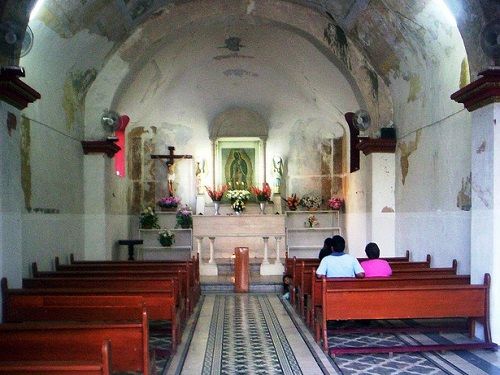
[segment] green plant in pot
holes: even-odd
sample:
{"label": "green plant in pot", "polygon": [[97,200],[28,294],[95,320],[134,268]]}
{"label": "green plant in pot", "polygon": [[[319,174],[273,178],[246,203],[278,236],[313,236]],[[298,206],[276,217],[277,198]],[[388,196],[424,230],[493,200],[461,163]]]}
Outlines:
{"label": "green plant in pot", "polygon": [[142,229],[159,229],[160,227],[158,223],[158,217],[156,213],[152,207],[147,207],[141,212],[140,217],[140,224]]}
{"label": "green plant in pot", "polygon": [[185,205],[179,209],[176,214],[176,219],[177,223],[176,227],[180,227],[184,229],[191,228],[192,228],[192,212],[189,206]]}
{"label": "green plant in pot", "polygon": [[173,243],[175,243],[175,234],[169,230],[166,229],[158,233],[158,240],[162,246],[172,246]]}

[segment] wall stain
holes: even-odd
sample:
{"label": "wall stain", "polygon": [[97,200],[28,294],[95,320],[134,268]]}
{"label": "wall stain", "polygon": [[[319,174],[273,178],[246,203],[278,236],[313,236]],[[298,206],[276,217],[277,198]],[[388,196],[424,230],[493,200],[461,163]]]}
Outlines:
{"label": "wall stain", "polygon": [[467,57],[464,57],[461,64],[461,69],[459,87],[462,88],[469,84],[470,82],[470,74],[468,61]]}
{"label": "wall stain", "polygon": [[409,158],[411,154],[417,150],[420,141],[421,133],[421,129],[416,131],[416,136],[414,141],[407,142],[398,142],[398,147],[401,153],[400,158],[401,169],[402,179],[403,186],[409,170]]}
{"label": "wall stain", "polygon": [[396,211],[391,207],[386,206],[382,208],[381,212],[384,213],[393,213]]}
{"label": "wall stain", "polygon": [[371,83],[371,87],[372,97],[376,100],[378,100],[378,93],[379,87],[378,76],[373,70],[368,67],[365,66],[367,73]]}
{"label": "wall stain", "polygon": [[256,58],[253,56],[240,54],[238,53],[229,53],[231,54],[219,55],[215,56],[213,59],[217,61],[219,61],[229,59],[251,59]]}
{"label": "wall stain", "polygon": [[413,102],[413,101],[417,100],[418,95],[420,92],[422,88],[420,77],[417,75],[412,74],[409,80],[409,86],[410,84],[408,97],[407,99],[407,103]]}
{"label": "wall stain", "polygon": [[492,195],[489,189],[483,189],[481,186],[472,184],[472,188],[481,202],[483,203],[486,208],[490,208],[492,200]]}
{"label": "wall stain", "polygon": [[470,211],[471,207],[471,175],[470,173],[468,177],[462,178],[462,185],[460,190],[457,194],[457,207],[464,211]]}
{"label": "wall stain", "polygon": [[478,154],[482,154],[481,153],[485,152],[486,148],[486,141],[483,141],[480,145],[476,150],[477,155]]}
{"label": "wall stain", "polygon": [[256,77],[260,76],[256,73],[252,72],[242,69],[228,69],[223,72],[223,74],[227,77],[231,76],[240,77],[240,78],[246,76],[252,77]]}
{"label": "wall stain", "polygon": [[63,88],[63,99],[62,106],[66,115],[66,125],[68,129],[72,128],[74,124],[83,122],[85,98],[87,91],[97,76],[97,70],[93,68],[82,71],[70,72],[66,77]]}
{"label": "wall stain", "polygon": [[31,120],[25,117],[22,117],[21,126],[21,153],[21,182],[24,198],[26,210],[31,211],[32,188],[31,161]]}

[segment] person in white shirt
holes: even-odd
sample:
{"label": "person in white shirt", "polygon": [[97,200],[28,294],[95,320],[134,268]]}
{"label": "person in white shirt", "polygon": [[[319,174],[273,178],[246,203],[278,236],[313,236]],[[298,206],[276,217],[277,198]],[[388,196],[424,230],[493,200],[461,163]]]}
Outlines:
{"label": "person in white shirt", "polygon": [[322,259],[315,274],[319,277],[323,276],[330,277],[349,277],[364,278],[365,274],[363,269],[356,258],[348,254],[344,253],[345,247],[345,242],[344,238],[336,234],[332,239],[332,254],[327,256]]}

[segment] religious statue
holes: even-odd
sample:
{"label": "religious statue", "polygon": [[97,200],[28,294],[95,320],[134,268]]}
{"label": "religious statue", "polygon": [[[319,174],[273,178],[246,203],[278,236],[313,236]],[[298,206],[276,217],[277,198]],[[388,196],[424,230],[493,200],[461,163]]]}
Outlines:
{"label": "religious statue", "polygon": [[234,153],[234,159],[231,164],[230,168],[230,172],[231,186],[235,189],[244,189],[246,184],[247,180],[248,167],[246,162],[241,156],[240,152],[236,151]]}
{"label": "religious statue", "polygon": [[204,178],[205,172],[205,160],[201,160],[196,162],[195,174],[196,180],[196,184],[197,194],[202,196],[205,192]]}
{"label": "religious statue", "polygon": [[168,171],[167,174],[168,188],[169,196],[174,197],[175,195],[175,190],[174,186],[175,178],[175,167],[173,163],[171,163],[167,164],[167,166]]}
{"label": "religious statue", "polygon": [[280,190],[283,173],[283,161],[281,157],[280,156],[276,156],[274,157],[273,158],[273,168],[275,184],[274,185],[276,192],[276,193],[280,193]]}

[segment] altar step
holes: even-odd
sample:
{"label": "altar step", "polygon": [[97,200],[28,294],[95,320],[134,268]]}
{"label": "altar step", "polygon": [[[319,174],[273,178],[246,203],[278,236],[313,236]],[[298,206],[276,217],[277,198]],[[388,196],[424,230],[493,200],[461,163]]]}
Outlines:
{"label": "altar step", "polygon": [[[225,274],[227,275],[211,276],[200,276],[201,292],[205,294],[210,293],[230,293],[234,292],[234,274]],[[283,289],[282,276],[263,276],[256,274],[251,274],[250,278],[249,293],[270,293],[283,294]]]}
{"label": "altar step", "polygon": [[[226,259],[216,259],[218,274],[223,276],[226,275],[234,275],[234,260],[225,258]],[[262,262],[262,258],[254,258],[249,260],[250,275],[260,275],[260,266]]]}

